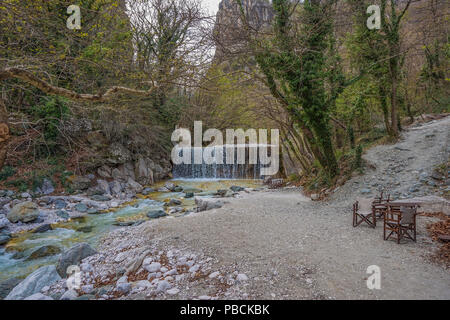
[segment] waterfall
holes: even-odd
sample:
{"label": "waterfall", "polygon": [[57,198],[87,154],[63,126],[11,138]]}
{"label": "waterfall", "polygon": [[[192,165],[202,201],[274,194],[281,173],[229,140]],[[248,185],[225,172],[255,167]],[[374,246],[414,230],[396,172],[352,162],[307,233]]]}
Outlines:
{"label": "waterfall", "polygon": [[[265,166],[260,163],[260,157],[259,150],[263,147],[270,152],[270,145],[223,145],[208,149],[215,161],[211,164],[205,163],[204,157],[202,157],[202,164],[195,163],[194,154],[197,152],[203,154],[206,148],[201,148],[187,147],[177,149],[181,158],[184,152],[188,152],[191,156],[190,163],[174,164],[172,173],[174,178],[195,179],[262,179],[261,172],[261,168]],[[232,164],[227,164],[227,152],[234,152],[234,160]],[[238,155],[239,149],[245,155],[244,159],[245,163],[238,163]],[[250,159],[250,148],[257,155]],[[220,152],[222,150],[223,159],[219,162]]]}

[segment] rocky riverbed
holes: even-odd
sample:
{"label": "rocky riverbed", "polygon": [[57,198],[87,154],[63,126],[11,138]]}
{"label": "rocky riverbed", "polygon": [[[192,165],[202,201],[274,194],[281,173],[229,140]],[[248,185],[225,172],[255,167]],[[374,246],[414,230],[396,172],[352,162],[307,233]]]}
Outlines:
{"label": "rocky riverbed", "polygon": [[[378,146],[370,150],[363,158],[373,165],[365,174],[354,177],[323,201],[313,201],[295,188],[271,190],[257,186],[240,186],[233,182],[215,182],[207,188],[201,182],[167,183],[136,199],[124,199],[114,209],[114,199],[95,202],[107,206],[100,215],[85,213],[87,217],[109,217],[109,227],[102,232],[86,233],[86,238],[78,238],[76,246],[53,255],[55,260],[36,270],[37,265],[26,274],[36,271],[20,282],[11,275],[0,286],[0,290],[9,294],[8,299],[300,299],[450,299],[450,276],[445,266],[430,262],[429,257],[437,248],[437,244],[431,240],[426,229],[426,224],[434,222],[435,218],[422,216],[418,217],[418,242],[397,243],[383,240],[381,225],[375,229],[351,226],[351,206],[357,197],[372,197],[383,188],[396,199],[415,199],[424,203],[422,210],[448,213],[448,180],[436,171],[437,166],[448,160],[449,151],[450,117],[405,131],[399,144]],[[366,285],[366,268],[371,265],[379,265],[382,273],[382,290],[369,290]],[[79,284],[74,289],[61,271],[70,264],[80,266]],[[86,201],[95,201],[87,195],[69,202],[69,216],[79,214],[76,206]],[[27,222],[16,222],[13,227],[20,231],[40,227],[45,230],[44,222],[32,225]],[[26,238],[15,237],[7,241],[6,248],[36,240],[26,234]],[[56,198],[49,204],[34,201],[41,209],[55,205]],[[96,241],[92,241],[94,234],[102,234]],[[84,203],[90,210],[94,203]],[[11,228],[11,222],[6,222],[6,228]],[[85,221],[77,227],[87,227]],[[74,216],[69,223],[80,219]],[[56,230],[45,231],[49,235]]]}

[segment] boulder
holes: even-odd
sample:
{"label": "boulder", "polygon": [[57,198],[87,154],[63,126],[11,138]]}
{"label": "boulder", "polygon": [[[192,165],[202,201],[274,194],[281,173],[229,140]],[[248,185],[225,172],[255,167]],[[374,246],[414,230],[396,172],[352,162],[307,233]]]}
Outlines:
{"label": "boulder", "polygon": [[15,287],[24,279],[18,278],[11,278],[0,283],[0,300],[4,299],[11,291],[14,287]]}
{"label": "boulder", "polygon": [[156,191],[152,188],[145,188],[142,192],[143,195],[146,196],[150,194],[151,193],[155,192]]}
{"label": "boulder", "polygon": [[102,178],[106,179],[110,179],[112,176],[112,170],[109,166],[105,165],[101,167],[97,170],[98,175]]}
{"label": "boulder", "polygon": [[245,190],[245,188],[238,186],[231,186],[230,189],[234,192],[240,192]]}
{"label": "boulder", "polygon": [[84,213],[88,211],[88,208],[86,204],[81,203],[74,205],[74,209],[79,212]]}
{"label": "boulder", "polygon": [[32,233],[44,233],[48,231],[52,230],[51,224],[46,224],[42,225],[32,231]]}
{"label": "boulder", "polygon": [[160,209],[158,210],[151,210],[146,214],[148,218],[152,219],[156,219],[167,216],[166,212],[164,210]]}
{"label": "boulder", "polygon": [[54,265],[45,266],[38,269],[31,274],[24,280],[17,285],[8,295],[4,300],[22,300],[33,295],[33,294],[41,292],[42,288],[53,285],[53,284],[61,279],[61,278],[58,274]]}
{"label": "boulder", "polygon": [[112,198],[110,196],[102,195],[95,195],[91,197],[91,200],[99,202],[103,202],[110,201]]}
{"label": "boulder", "polygon": [[45,245],[47,246],[43,246],[33,251],[30,255],[26,260],[33,260],[49,256],[55,255],[61,253],[61,249],[59,247],[51,245]]}
{"label": "boulder", "polygon": [[58,200],[55,200],[54,204],[55,208],[59,210],[62,209],[66,208],[67,204],[64,200],[60,199],[56,199]]}
{"label": "boulder", "polygon": [[69,219],[70,217],[70,215],[66,212],[64,210],[60,210],[56,212],[56,215],[61,218],[65,220]]}
{"label": "boulder", "polygon": [[43,182],[40,188],[41,192],[45,195],[47,195],[52,194],[55,190],[55,189],[52,183],[49,179],[45,178],[44,180],[43,178]]}
{"label": "boulder", "polygon": [[9,223],[10,223],[8,219],[4,217],[0,218],[0,230],[7,227]]}
{"label": "boulder", "polygon": [[61,296],[60,300],[74,300],[78,297],[78,293],[74,290],[73,289],[69,289]]}
{"label": "boulder", "polygon": [[85,243],[81,243],[76,245],[68,250],[62,253],[59,259],[56,269],[59,275],[64,278],[67,276],[66,272],[68,267],[72,265],[78,265],[84,258],[88,257],[97,253],[89,244]]}
{"label": "boulder", "polygon": [[122,183],[116,180],[109,184],[110,186],[111,193],[114,195],[117,195],[123,192],[123,187]]}
{"label": "boulder", "polygon": [[143,190],[143,186],[137,182],[135,181],[130,177],[127,182],[127,189],[131,190],[132,192],[139,193]]}
{"label": "boulder", "polygon": [[197,206],[197,212],[207,211],[210,210],[220,208],[225,204],[222,201],[209,199],[202,198],[196,197],[195,200],[195,202]]}
{"label": "boulder", "polygon": [[0,234],[0,246],[6,244],[10,241],[11,237],[9,234]]}
{"label": "boulder", "polygon": [[77,176],[71,179],[71,187],[75,190],[87,190],[91,185],[91,179],[81,176]]}
{"label": "boulder", "polygon": [[31,300],[35,301],[42,300],[54,300],[54,299],[41,293],[36,293],[24,299],[25,300]]}
{"label": "boulder", "polygon": [[108,182],[104,180],[97,180],[97,189],[104,195],[111,195],[111,190],[110,186]]}
{"label": "boulder", "polygon": [[154,183],[153,171],[152,170],[149,163],[148,159],[143,159],[145,158],[140,157],[135,166],[135,173],[136,181],[142,185],[149,185]]}
{"label": "boulder", "polygon": [[169,206],[178,206],[182,204],[182,201],[177,199],[170,199],[168,203]]}
{"label": "boulder", "polygon": [[20,221],[26,223],[31,222],[37,219],[39,215],[39,210],[37,204],[27,201],[28,202],[23,202],[18,204],[14,206],[8,214],[7,217],[10,222],[15,223],[19,222]]}
{"label": "boulder", "polygon": [[170,191],[174,191],[177,186],[173,183],[169,182],[167,182],[164,187],[168,189]]}
{"label": "boulder", "polygon": [[120,293],[127,294],[131,291],[131,284],[127,282],[121,282],[123,283],[119,283],[116,288]]}

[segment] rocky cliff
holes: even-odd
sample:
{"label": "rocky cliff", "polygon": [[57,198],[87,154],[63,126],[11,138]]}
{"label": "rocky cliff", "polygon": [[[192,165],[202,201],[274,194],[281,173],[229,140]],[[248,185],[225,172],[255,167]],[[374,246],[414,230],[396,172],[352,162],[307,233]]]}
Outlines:
{"label": "rocky cliff", "polygon": [[[235,51],[239,51],[245,42],[244,36],[242,32],[242,23],[240,17],[240,9],[236,0],[222,0],[220,4],[216,19],[216,23],[214,33],[217,45],[216,50],[216,59],[220,59],[225,54]],[[269,0],[242,0],[247,20],[252,28],[256,30],[260,30],[269,26],[274,16],[272,7]]]}

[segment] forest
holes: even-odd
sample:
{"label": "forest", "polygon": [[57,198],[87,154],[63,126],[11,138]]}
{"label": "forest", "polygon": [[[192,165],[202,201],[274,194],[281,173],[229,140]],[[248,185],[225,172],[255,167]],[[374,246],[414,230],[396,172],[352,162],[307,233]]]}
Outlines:
{"label": "forest", "polygon": [[[361,156],[366,148],[374,144],[397,141],[403,126],[416,121],[420,115],[449,112],[448,65],[449,61],[448,8],[442,0],[413,0],[271,1],[223,1],[217,16],[209,15],[199,0],[130,0],[90,0],[76,1],[81,9],[81,29],[66,28],[67,10],[73,1],[42,0],[34,1],[4,0],[0,7],[1,143],[0,148],[1,184],[24,191],[37,186],[45,176],[62,189],[71,175],[94,173],[103,166],[113,167],[145,157],[156,163],[159,181],[170,176],[170,133],[177,127],[192,127],[194,121],[202,120],[207,128],[278,128],[281,134],[282,168],[280,176],[307,186],[312,190],[342,183],[362,167]],[[366,11],[371,4],[380,8],[380,28],[371,30],[366,26],[371,14]]]}
{"label": "forest", "polygon": [[[160,305],[167,318],[206,312],[202,300],[233,300],[240,313],[257,309],[245,300],[254,300],[449,299],[450,239],[450,82],[449,4],[447,0],[206,0],[1,0],[0,5],[0,300],[201,300],[184,308]],[[222,312],[212,306],[207,313],[212,317]],[[272,312],[272,300],[264,310]]]}

